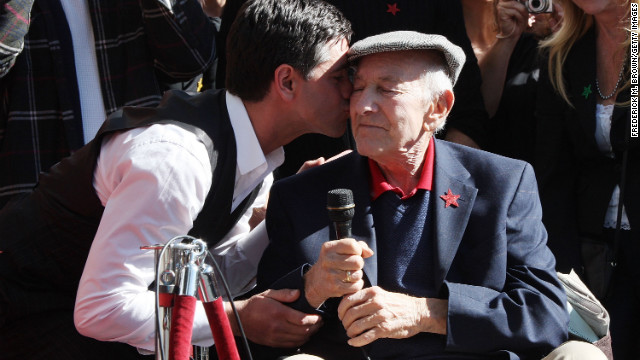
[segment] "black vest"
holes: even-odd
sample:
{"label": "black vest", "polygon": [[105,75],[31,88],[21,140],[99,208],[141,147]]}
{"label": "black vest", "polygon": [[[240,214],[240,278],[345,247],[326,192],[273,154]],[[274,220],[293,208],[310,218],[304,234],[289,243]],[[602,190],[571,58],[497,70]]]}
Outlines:
{"label": "black vest", "polygon": [[69,157],[56,164],[49,172],[41,175],[39,183],[29,196],[8,204],[0,212],[0,250],[5,251],[0,256],[0,294],[4,292],[19,309],[10,316],[45,310],[37,299],[21,299],[31,297],[28,293],[55,293],[64,297],[53,307],[73,309],[76,291],[90,247],[96,233],[104,209],[93,187],[93,175],[104,136],[119,131],[155,124],[172,124],[193,132],[206,146],[211,163],[213,182],[202,210],[198,215],[189,234],[205,240],[210,248],[217,244],[247,209],[257,194],[256,188],[232,214],[231,208],[237,162],[235,138],[226,107],[225,93],[222,89],[190,96],[183,92],[175,91],[167,92],[158,108],[127,107],[111,115],[100,129],[95,139]]}

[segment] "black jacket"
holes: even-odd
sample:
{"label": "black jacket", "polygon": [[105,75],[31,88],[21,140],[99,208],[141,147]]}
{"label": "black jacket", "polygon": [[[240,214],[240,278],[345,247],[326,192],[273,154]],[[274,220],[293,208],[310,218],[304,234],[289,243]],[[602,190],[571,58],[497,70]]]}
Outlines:
{"label": "black jacket", "polygon": [[[549,83],[546,66],[547,62],[543,61],[537,108],[537,147],[534,165],[539,183],[544,215],[543,220],[549,233],[549,245],[558,259],[558,271],[566,272],[572,268],[579,270],[581,262],[578,237],[597,237],[602,233],[605,214],[615,186],[621,184],[623,151],[628,149],[628,160],[626,172],[626,186],[623,201],[633,231],[640,231],[640,141],[638,137],[630,137],[631,113],[630,106],[616,106],[613,113],[610,139],[615,157],[609,158],[599,150],[595,139],[597,94],[595,85],[596,67],[595,31],[592,27],[584,36],[575,43],[567,58],[563,71],[569,97],[573,107],[562,100]],[[616,102],[622,103],[630,100],[630,88],[618,94]]]}

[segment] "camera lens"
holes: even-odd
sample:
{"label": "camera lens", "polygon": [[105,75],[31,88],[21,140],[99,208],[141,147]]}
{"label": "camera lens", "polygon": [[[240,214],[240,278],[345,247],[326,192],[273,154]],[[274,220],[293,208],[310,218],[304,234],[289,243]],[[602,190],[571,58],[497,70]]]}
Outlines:
{"label": "camera lens", "polygon": [[529,4],[529,11],[532,12],[539,12],[543,11],[546,7],[546,1],[544,0],[530,0],[528,6]]}

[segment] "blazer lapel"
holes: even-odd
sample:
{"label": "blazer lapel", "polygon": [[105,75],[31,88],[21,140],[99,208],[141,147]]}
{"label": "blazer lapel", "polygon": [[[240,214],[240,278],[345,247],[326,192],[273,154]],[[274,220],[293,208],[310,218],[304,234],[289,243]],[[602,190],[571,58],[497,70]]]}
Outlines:
{"label": "blazer lapel", "polygon": [[[451,155],[448,144],[443,141],[436,141],[433,189],[433,201],[434,249],[434,281],[435,289],[439,292],[460,244],[471,213],[478,190],[469,182],[470,174],[458,160]],[[453,195],[461,195],[457,200],[458,206],[451,205],[447,206],[441,196],[447,194],[450,190]]]}

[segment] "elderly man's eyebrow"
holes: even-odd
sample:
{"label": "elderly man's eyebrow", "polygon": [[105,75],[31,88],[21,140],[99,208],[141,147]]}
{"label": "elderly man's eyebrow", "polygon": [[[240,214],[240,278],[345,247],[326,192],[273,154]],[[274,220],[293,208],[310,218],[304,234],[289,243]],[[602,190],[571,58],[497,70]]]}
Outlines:
{"label": "elderly man's eyebrow", "polygon": [[397,76],[389,75],[383,75],[385,76],[378,77],[378,81],[386,83],[397,83],[399,82],[399,78]]}
{"label": "elderly man's eyebrow", "polygon": [[[399,78],[397,76],[389,75],[383,75],[375,78],[376,81],[384,83],[394,83],[394,84],[399,82]],[[356,68],[354,72],[353,79],[356,80],[361,79],[361,78],[358,73]]]}

